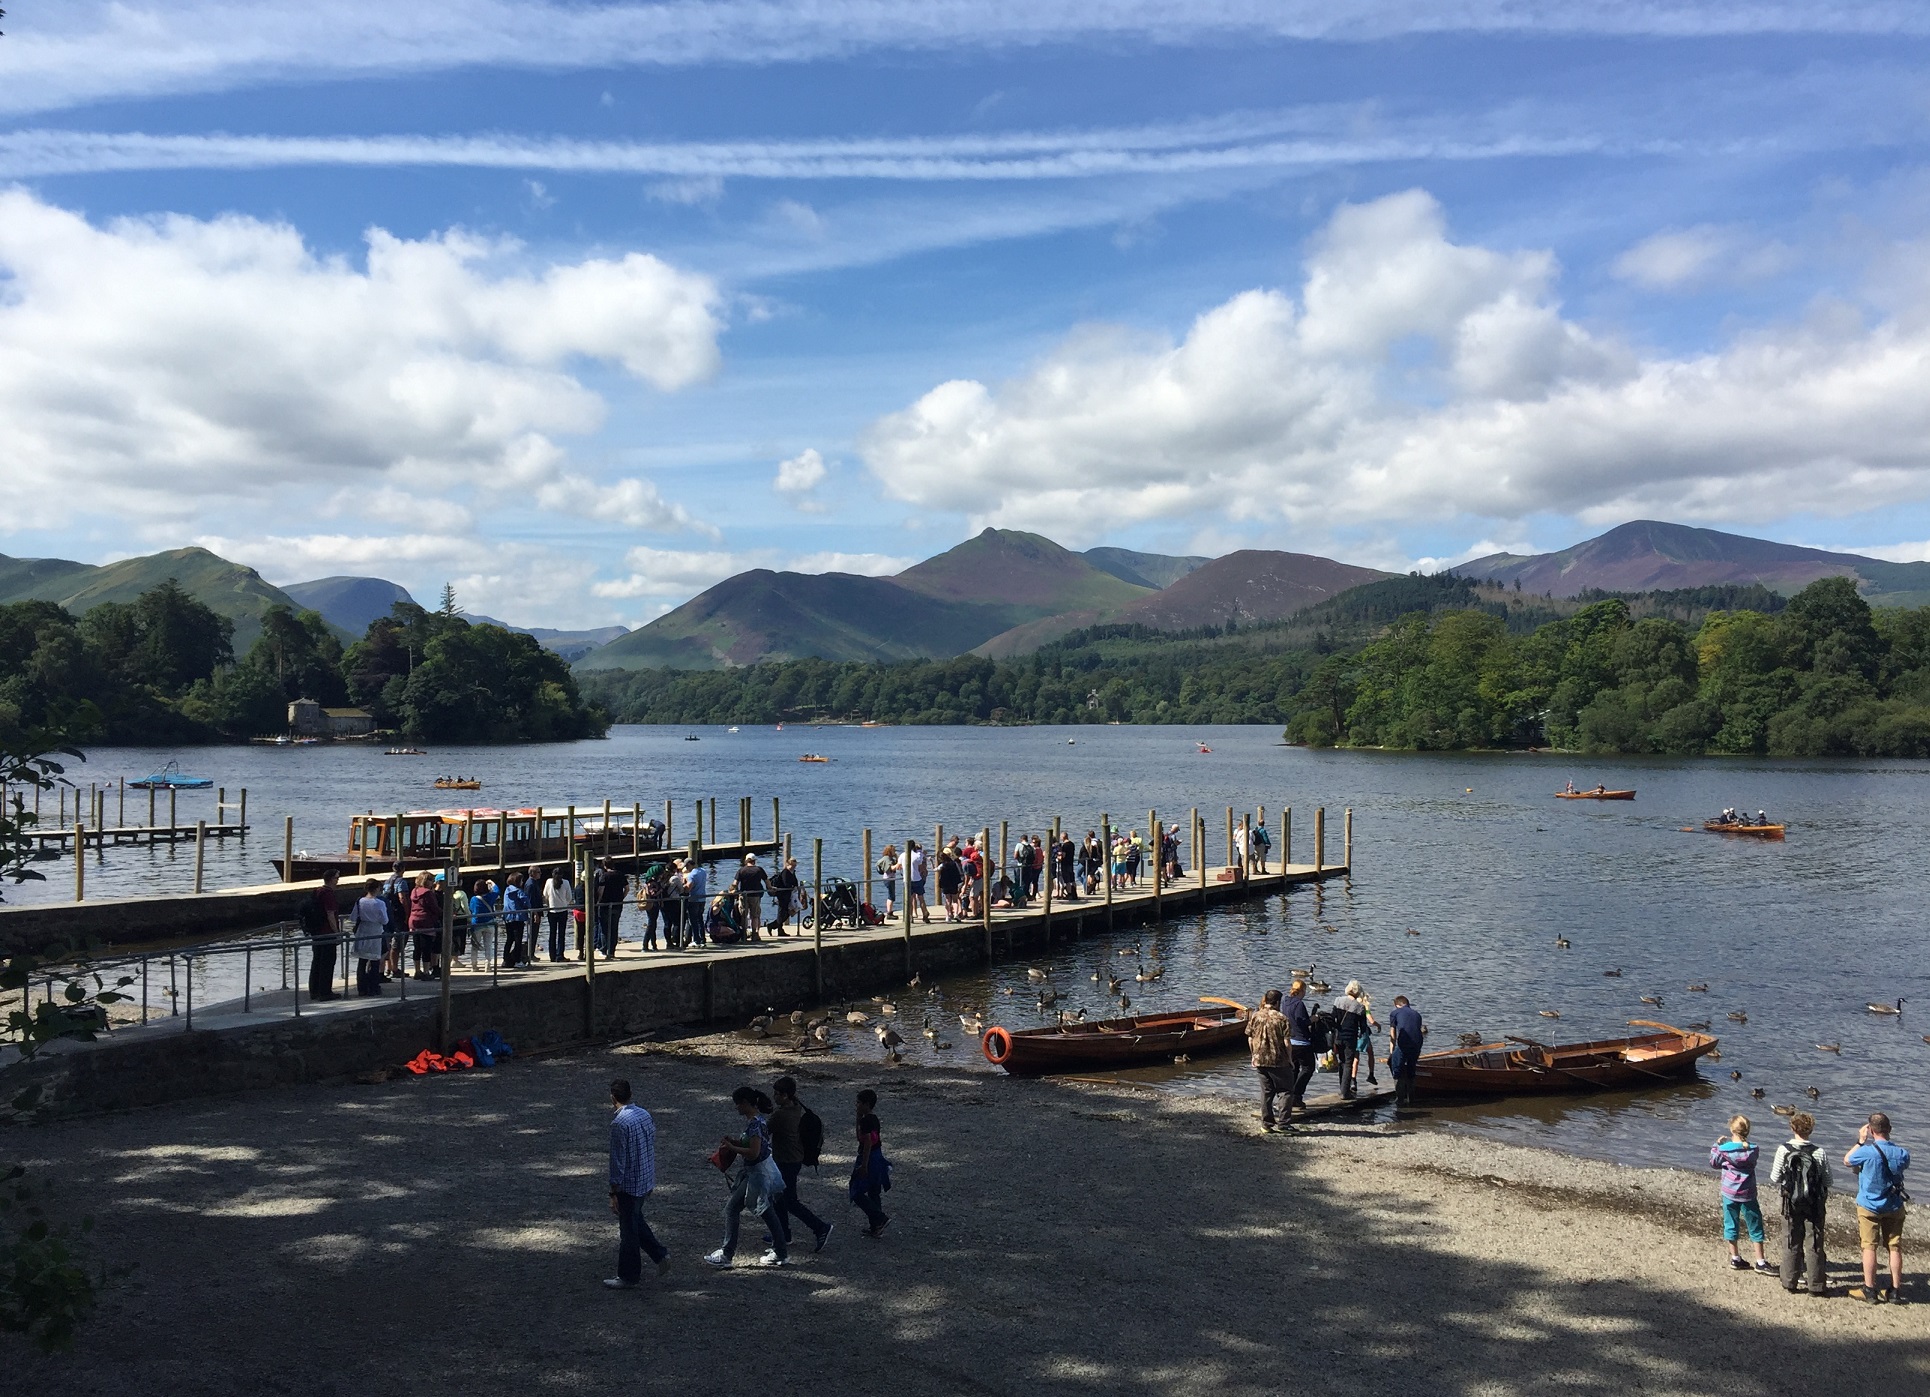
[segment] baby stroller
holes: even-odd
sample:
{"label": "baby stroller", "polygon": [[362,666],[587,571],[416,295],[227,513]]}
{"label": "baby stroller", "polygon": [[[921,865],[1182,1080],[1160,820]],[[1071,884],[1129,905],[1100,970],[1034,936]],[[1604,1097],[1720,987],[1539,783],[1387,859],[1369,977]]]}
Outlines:
{"label": "baby stroller", "polygon": [[841,926],[858,927],[862,922],[858,890],[851,881],[841,878],[832,878],[825,883],[821,899],[806,917],[806,925],[818,925],[814,918],[823,917],[822,926],[833,928]]}

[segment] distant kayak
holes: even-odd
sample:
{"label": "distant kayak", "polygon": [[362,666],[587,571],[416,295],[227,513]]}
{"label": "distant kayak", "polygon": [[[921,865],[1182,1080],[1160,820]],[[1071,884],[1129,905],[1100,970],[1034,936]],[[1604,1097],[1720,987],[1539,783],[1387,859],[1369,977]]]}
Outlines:
{"label": "distant kayak", "polygon": [[212,779],[186,775],[180,772],[177,762],[169,761],[162,771],[128,782],[130,786],[138,788],[161,789],[197,789],[211,787],[214,783]]}
{"label": "distant kayak", "polygon": [[1556,798],[1592,800],[1633,800],[1636,796],[1635,789],[1619,790],[1611,790],[1599,787],[1593,790],[1579,791],[1561,791],[1555,793]]}

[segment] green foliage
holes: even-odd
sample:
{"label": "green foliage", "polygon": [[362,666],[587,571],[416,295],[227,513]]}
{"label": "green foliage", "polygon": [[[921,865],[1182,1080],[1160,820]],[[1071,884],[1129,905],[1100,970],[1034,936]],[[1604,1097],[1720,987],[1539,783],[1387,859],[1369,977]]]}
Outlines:
{"label": "green foliage", "polygon": [[92,1312],[103,1276],[87,1263],[83,1242],[93,1225],[91,1217],[74,1224],[57,1221],[45,1209],[23,1166],[17,1164],[0,1171],[0,1237],[5,1238],[0,1256],[0,1331],[22,1334],[46,1353],[72,1349],[82,1321]]}

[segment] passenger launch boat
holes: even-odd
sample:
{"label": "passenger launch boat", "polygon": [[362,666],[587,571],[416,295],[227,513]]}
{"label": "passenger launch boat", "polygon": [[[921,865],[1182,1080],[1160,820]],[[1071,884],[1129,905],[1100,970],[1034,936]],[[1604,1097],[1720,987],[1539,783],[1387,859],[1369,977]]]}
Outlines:
{"label": "passenger launch boat", "polygon": [[606,830],[601,811],[526,808],[517,810],[465,809],[414,812],[389,816],[359,815],[352,818],[346,851],[295,855],[292,873],[276,858],[273,865],[285,880],[315,880],[331,869],[342,875],[386,875],[398,862],[408,871],[445,868],[452,860],[465,867],[572,861],[573,851],[624,858],[661,849],[662,824],[629,811],[612,811]]}
{"label": "passenger launch boat", "polygon": [[1130,1017],[1021,1030],[993,1027],[985,1030],[981,1046],[986,1059],[1015,1075],[1033,1075],[1169,1061],[1178,1055],[1198,1056],[1244,1046],[1247,1010],[1231,1004],[1189,1012]]}
{"label": "passenger launch boat", "polygon": [[1475,1047],[1426,1053],[1418,1059],[1415,1089],[1443,1094],[1511,1095],[1639,1086],[1656,1081],[1671,1081],[1692,1073],[1697,1060],[1717,1047],[1718,1038],[1650,1021],[1631,1021],[1631,1026],[1655,1030],[1641,1035],[1551,1047],[1519,1036]]}

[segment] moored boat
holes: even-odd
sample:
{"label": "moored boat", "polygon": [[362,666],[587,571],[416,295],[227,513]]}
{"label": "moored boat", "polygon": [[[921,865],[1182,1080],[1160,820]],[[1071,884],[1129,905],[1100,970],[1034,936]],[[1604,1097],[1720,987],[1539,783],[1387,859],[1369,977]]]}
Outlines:
{"label": "moored boat", "polygon": [[1195,1057],[1245,1045],[1246,1009],[1228,1004],[1196,1011],[1138,1016],[1021,1030],[994,1027],[986,1029],[980,1046],[987,1060],[1018,1076],[1167,1061],[1180,1054]]}
{"label": "moored boat", "polygon": [[1611,790],[1599,786],[1595,789],[1580,791],[1560,791],[1555,793],[1556,798],[1579,800],[1634,800],[1637,792],[1633,789]]}
{"label": "moored boat", "polygon": [[[367,814],[351,817],[347,849],[322,853],[296,852],[291,872],[277,856],[273,866],[286,881],[316,879],[331,869],[341,875],[385,874],[399,863],[405,870],[443,869],[452,861],[463,867],[571,863],[578,852],[607,853],[618,860],[661,850],[664,826],[647,816],[638,821],[634,811],[613,811],[607,830],[599,812],[528,808],[506,810],[477,808],[411,812],[388,816]],[[574,813],[574,837],[568,835]]]}
{"label": "moored boat", "polygon": [[1640,1086],[1656,1081],[1672,1081],[1693,1072],[1695,1061],[1716,1048],[1719,1040],[1713,1036],[1651,1021],[1632,1021],[1631,1026],[1654,1030],[1633,1036],[1554,1046],[1511,1035],[1500,1042],[1422,1054],[1417,1063],[1415,1089],[1447,1094],[1515,1095]]}
{"label": "moored boat", "polygon": [[213,779],[186,775],[179,770],[178,762],[170,760],[161,771],[126,783],[131,787],[155,789],[202,789],[213,787]]}

